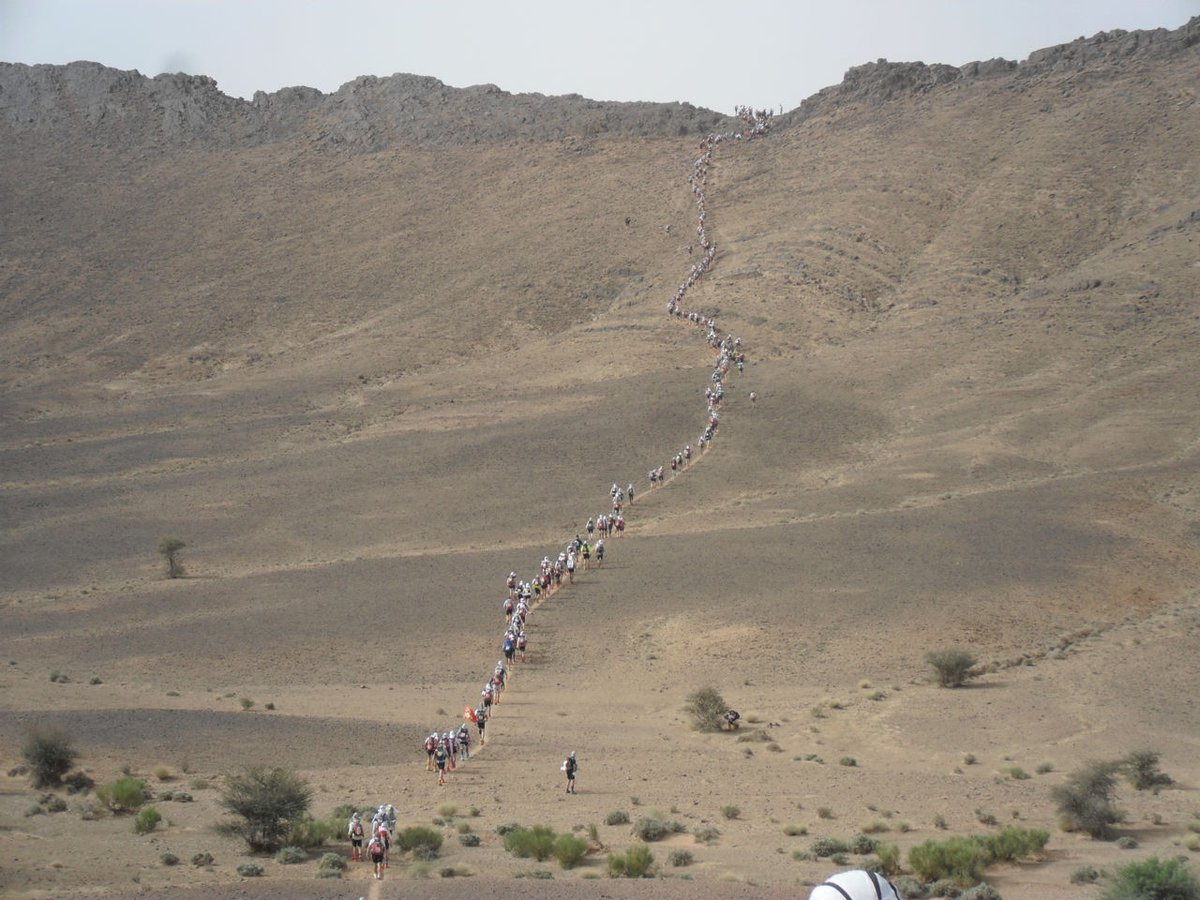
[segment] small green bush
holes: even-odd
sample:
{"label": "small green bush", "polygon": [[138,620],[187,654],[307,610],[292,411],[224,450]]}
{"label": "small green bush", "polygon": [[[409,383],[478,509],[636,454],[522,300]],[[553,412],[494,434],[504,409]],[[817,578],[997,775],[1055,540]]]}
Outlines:
{"label": "small green bush", "polygon": [[674,820],[667,820],[660,814],[652,814],[637,820],[632,827],[632,832],[643,841],[650,842],[658,841],[672,834],[684,831],[684,825]]}
{"label": "small green bush", "polygon": [[1139,845],[1137,840],[1131,836],[1126,835],[1117,839],[1116,845],[1119,849],[1126,850],[1136,849]]}
{"label": "small green bush", "polygon": [[980,881],[982,869],[988,857],[987,851],[977,842],[967,837],[955,836],[942,841],[928,840],[911,848],[908,855],[909,867],[923,880],[927,882],[948,879],[961,886],[972,885]]}
{"label": "small green bush", "polygon": [[625,810],[616,810],[607,814],[605,820],[605,824],[611,826],[626,824],[630,823],[630,816]]}
{"label": "small green bush", "polygon": [[735,805],[723,805],[720,810],[722,817],[728,820],[735,820],[739,818],[741,814],[741,810],[739,806]]}
{"label": "small green bush", "polygon": [[278,767],[273,769],[251,768],[241,774],[228,777],[220,803],[225,809],[242,819],[235,827],[252,852],[274,852],[288,840],[294,827],[305,819],[313,794],[307,782],[288,770]]}
{"label": "small green bush", "polygon": [[146,784],[143,780],[130,776],[125,776],[115,781],[97,786],[95,790],[97,801],[109,811],[115,814],[128,814],[137,811],[147,800]]}
{"label": "small green bush", "polygon": [[1039,853],[1045,848],[1050,836],[1047,830],[1038,828],[1030,829],[1014,826],[1008,826],[994,834],[973,837],[987,852],[987,863],[1000,862],[1013,862]]}
{"label": "small green bush", "polygon": [[331,870],[339,873],[346,869],[348,864],[344,856],[335,852],[326,852],[320,858],[318,862],[318,868],[321,870]]}
{"label": "small green bush", "polygon": [[897,844],[887,843],[879,843],[874,852],[878,859],[880,871],[890,877],[896,875],[901,871],[900,858],[900,850]]}
{"label": "small green bush", "polygon": [[908,900],[920,900],[928,896],[928,891],[925,885],[915,878],[909,875],[901,875],[893,879],[893,883],[901,898]]}
{"label": "small green bush", "polygon": [[518,830],[521,826],[517,823],[503,823],[496,826],[495,825],[494,832],[501,836],[505,836],[510,832]]}
{"label": "small green bush", "polygon": [[932,820],[932,824],[939,830],[948,830],[948,823],[944,816],[936,813]]}
{"label": "small green bush", "polygon": [[610,877],[620,877],[635,878],[650,877],[654,870],[654,858],[648,846],[644,844],[640,844],[632,846],[623,854],[610,854],[607,860]]}
{"label": "small green bush", "polygon": [[287,865],[303,863],[309,859],[307,851],[303,848],[295,845],[290,845],[282,848],[276,852],[274,858],[277,863]]}
{"label": "small green bush", "polygon": [[465,847],[478,847],[481,843],[481,839],[477,834],[469,833],[463,833],[459,835],[459,843]]}
{"label": "small green bush", "polygon": [[414,858],[428,860],[436,857],[443,843],[443,837],[437,830],[423,826],[413,826],[400,831],[396,836],[395,841],[398,848],[402,851],[409,851],[413,853]]}
{"label": "small green bush", "polygon": [[39,788],[56,786],[71,768],[78,756],[68,735],[59,727],[35,727],[27,731],[22,742],[21,751],[31,773],[34,787]]}
{"label": "small green bush", "polygon": [[68,794],[86,793],[94,788],[95,784],[94,780],[83,771],[76,771],[67,775],[62,778],[62,782],[66,789]]}
{"label": "small green bush", "polygon": [[1002,900],[1000,893],[985,881],[970,888],[959,895],[959,900]]}
{"label": "small green bush", "polygon": [[530,828],[519,828],[504,835],[504,842],[506,850],[520,858],[533,858],[540,862],[546,860],[553,854],[556,836],[554,830],[548,826],[534,826]]}
{"label": "small green bush", "polygon": [[344,825],[341,819],[330,819],[319,820],[306,816],[293,824],[288,839],[290,844],[309,850],[320,848],[331,842],[335,842],[341,838]]}
{"label": "small green bush", "polygon": [[173,853],[168,851],[162,853],[159,858],[161,863],[165,866],[175,866],[180,862],[179,857]]}
{"label": "small green bush", "polygon": [[959,648],[951,648],[932,652],[926,655],[927,662],[934,668],[938,681],[943,687],[956,688],[961,686],[972,677],[971,671],[977,664],[977,660],[969,651]]}
{"label": "small green bush", "polygon": [[574,868],[585,856],[589,847],[588,841],[569,833],[563,833],[556,838],[553,845],[552,852],[562,868],[566,870]]}
{"label": "small green bush", "polygon": [[720,835],[720,831],[715,826],[707,825],[699,825],[692,828],[693,837],[696,843],[709,845],[717,841]]}
{"label": "small green bush", "polygon": [[816,809],[817,817],[824,820],[828,820],[834,818],[833,810],[830,807],[822,806]]}
{"label": "small green bush", "polygon": [[161,816],[154,806],[147,806],[140,811],[134,819],[133,828],[136,834],[142,835],[150,833],[156,829],[161,820]]}
{"label": "small green bush", "polygon": [[1163,861],[1154,856],[1148,859],[1128,864],[1118,869],[1113,879],[1100,894],[1100,900],[1200,900],[1200,881],[1188,870],[1184,861],[1180,858]]}
{"label": "small green bush", "polygon": [[794,824],[791,824],[784,826],[783,831],[786,836],[802,836],[807,835],[808,831],[806,826]]}
{"label": "small green bush", "polygon": [[213,855],[209,852],[205,851],[201,851],[193,855],[191,859],[192,865],[198,867],[204,867],[213,865],[214,861]]}
{"label": "small green bush", "polygon": [[236,868],[237,874],[243,877],[259,877],[263,875],[264,870],[262,866],[256,863],[250,862],[240,863]]}
{"label": "small green bush", "polygon": [[849,846],[845,841],[835,838],[821,837],[814,840],[810,846],[811,851],[817,858],[826,858],[839,854],[848,852]]}
{"label": "small green bush", "polygon": [[861,855],[875,853],[879,846],[880,842],[876,839],[866,834],[854,834],[846,845],[849,851]]}
{"label": "small green bush", "polygon": [[1069,879],[1071,884],[1092,884],[1099,880],[1101,872],[1093,866],[1089,865],[1084,865],[1074,870]]}
{"label": "small green bush", "polygon": [[839,765],[847,767],[857,767],[858,763],[855,757],[847,756],[840,758]]}
{"label": "small green bush", "polygon": [[688,696],[685,709],[692,717],[695,726],[698,730],[706,732],[720,731],[725,723],[724,715],[729,708],[723,696],[713,687],[707,686],[697,690]]}

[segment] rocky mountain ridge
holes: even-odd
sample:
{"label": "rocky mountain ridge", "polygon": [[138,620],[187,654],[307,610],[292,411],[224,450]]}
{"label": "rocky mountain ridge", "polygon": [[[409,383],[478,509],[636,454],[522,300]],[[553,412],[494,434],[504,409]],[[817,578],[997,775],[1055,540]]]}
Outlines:
{"label": "rocky mountain ridge", "polygon": [[[514,94],[489,84],[458,89],[431,77],[397,73],[388,77],[360,76],[329,95],[309,87],[289,87],[271,93],[259,92],[249,101],[224,95],[211,77],[178,73],[150,77],[89,62],[63,65],[0,64],[0,129],[11,137],[57,135],[81,137],[107,145],[155,145],[250,146],[295,140],[321,147],[370,152],[398,144],[468,144],[597,136],[661,137],[735,128],[736,119],[688,103],[604,102],[573,95]],[[996,59],[957,66],[881,60],[850,68],[842,82],[808,98],[784,120],[795,121],[850,102],[880,102],[950,84],[1010,75],[1019,79],[1055,73],[1120,66],[1130,59],[1200,53],[1200,17],[1175,30],[1113,31],[1035,51],[1024,62]]]}

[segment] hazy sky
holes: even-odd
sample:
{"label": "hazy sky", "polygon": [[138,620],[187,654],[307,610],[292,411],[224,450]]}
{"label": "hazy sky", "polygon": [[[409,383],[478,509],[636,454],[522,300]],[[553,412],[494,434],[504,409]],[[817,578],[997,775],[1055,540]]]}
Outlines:
{"label": "hazy sky", "polygon": [[85,59],[150,75],[174,70],[213,76],[224,93],[249,98],[256,91],[303,84],[329,92],[359,75],[428,74],[456,87],[492,82],[511,92],[574,93],[601,100],[688,101],[729,113],[736,102],[790,109],[822,87],[839,82],[847,67],[879,58],[956,64],[999,56],[1021,60],[1032,50],[1113,28],[1178,27],[1199,10],[1195,0],[726,0],[590,0],[455,0],[337,0],[0,0],[0,62],[59,63]]}

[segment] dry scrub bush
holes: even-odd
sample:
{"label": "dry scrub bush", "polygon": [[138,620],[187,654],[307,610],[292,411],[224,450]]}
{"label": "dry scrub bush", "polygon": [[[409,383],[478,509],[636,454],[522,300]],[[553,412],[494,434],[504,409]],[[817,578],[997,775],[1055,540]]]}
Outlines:
{"label": "dry scrub bush", "polygon": [[1153,857],[1129,864],[1120,868],[1112,881],[1100,894],[1100,900],[1200,900],[1200,882],[1188,869],[1185,862],[1180,858],[1164,861]]}
{"label": "dry scrub bush", "polygon": [[725,723],[724,716],[729,707],[723,697],[714,687],[707,686],[697,690],[688,696],[685,710],[692,716],[695,727],[700,731],[709,732],[720,731]]}
{"label": "dry scrub bush", "polygon": [[969,651],[959,648],[951,648],[932,652],[926,655],[926,660],[934,669],[939,682],[943,687],[954,688],[962,686],[972,676],[971,671],[977,664],[977,659]]}
{"label": "dry scrub bush", "polygon": [[115,781],[97,786],[95,790],[97,801],[108,811],[118,815],[132,813],[141,808],[148,798],[146,786],[143,780],[129,776],[125,776]]}
{"label": "dry scrub bush", "polygon": [[610,854],[607,859],[608,870],[610,877],[621,877],[634,878],[651,877],[654,872],[654,857],[649,848],[642,843],[629,848],[624,854]]}
{"label": "dry scrub bush", "polygon": [[34,788],[40,788],[57,786],[78,757],[69,737],[62,729],[51,727],[34,727],[27,732],[21,746],[21,751],[32,775]]}
{"label": "dry scrub bush", "polygon": [[1159,761],[1162,755],[1157,751],[1144,749],[1134,751],[1127,755],[1120,763],[1121,769],[1133,787],[1138,790],[1155,790],[1173,784],[1174,780],[1159,769]]}
{"label": "dry scrub bush", "polygon": [[533,858],[540,862],[546,860],[553,854],[556,837],[554,830],[548,826],[534,826],[530,828],[518,828],[509,832],[504,835],[505,848],[515,856],[522,858]]}

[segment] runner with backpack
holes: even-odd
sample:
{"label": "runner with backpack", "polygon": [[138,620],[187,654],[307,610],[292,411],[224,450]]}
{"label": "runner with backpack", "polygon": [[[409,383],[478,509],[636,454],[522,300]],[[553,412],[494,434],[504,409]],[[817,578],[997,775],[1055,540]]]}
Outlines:
{"label": "runner with backpack", "polygon": [[575,781],[578,770],[578,765],[575,752],[573,750],[563,763],[561,769],[566,775],[566,793],[571,794],[576,794]]}
{"label": "runner with backpack", "polygon": [[360,812],[355,811],[352,815],[348,824],[348,836],[351,842],[352,848],[352,861],[357,862],[362,861],[363,857],[363,843],[365,835],[365,829],[361,820]]}
{"label": "runner with backpack", "polygon": [[386,865],[386,856],[387,850],[384,837],[383,839],[378,831],[371,839],[367,847],[367,852],[373,864],[374,870],[374,878],[381,881],[383,877],[383,871]]}

